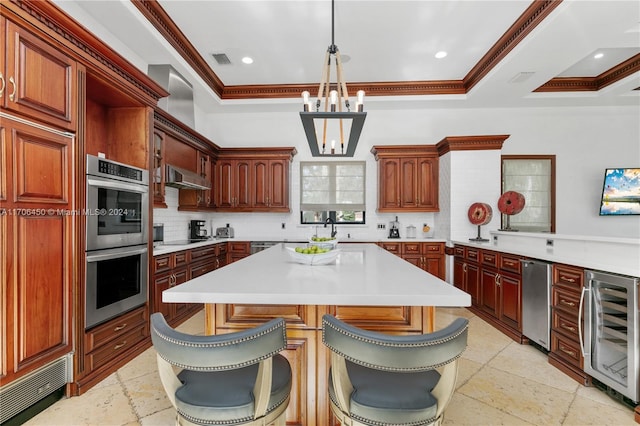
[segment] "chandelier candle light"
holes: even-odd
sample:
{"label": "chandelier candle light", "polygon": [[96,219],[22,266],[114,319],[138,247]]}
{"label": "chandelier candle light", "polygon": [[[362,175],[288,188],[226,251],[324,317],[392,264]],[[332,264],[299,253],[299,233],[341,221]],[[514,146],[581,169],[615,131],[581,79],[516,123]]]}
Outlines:
{"label": "chandelier candle light", "polygon": [[[353,157],[366,115],[363,111],[364,91],[358,91],[355,111],[351,111],[348,92],[344,78],[340,53],[334,41],[334,0],[332,0],[332,22],[331,45],[328,47],[323,65],[322,76],[315,105],[310,100],[310,93],[306,91],[302,92],[303,104],[303,110],[300,114],[307,139],[313,156],[336,156]],[[333,89],[330,80],[332,57],[336,67],[336,75],[337,81]],[[322,138],[320,143],[318,140],[318,133],[315,125],[322,126]],[[330,153],[326,153],[327,145],[327,134],[335,135],[330,137]],[[349,137],[345,144],[345,127],[350,127]],[[336,154],[336,139],[340,140],[340,152]],[[337,123],[338,127],[334,128],[330,123]],[[324,99],[324,111],[320,110]],[[343,111],[343,105],[347,109]]]}

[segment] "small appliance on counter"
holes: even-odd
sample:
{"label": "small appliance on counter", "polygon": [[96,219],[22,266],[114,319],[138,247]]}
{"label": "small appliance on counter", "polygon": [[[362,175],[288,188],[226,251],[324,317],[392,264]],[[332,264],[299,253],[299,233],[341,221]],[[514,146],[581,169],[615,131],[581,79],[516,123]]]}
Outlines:
{"label": "small appliance on counter", "polygon": [[398,217],[396,215],[395,221],[391,222],[390,221],[390,225],[389,238],[400,238]]}
{"label": "small appliance on counter", "polygon": [[164,225],[161,223],[154,223],[153,226],[153,241],[154,247],[163,243],[164,241]]}
{"label": "small appliance on counter", "polygon": [[406,229],[406,238],[416,238],[416,227],[413,225],[408,225]]}
{"label": "small appliance on counter", "polygon": [[226,224],[226,227],[220,227],[216,229],[216,238],[233,238],[234,236],[234,229],[229,226],[229,224]]}
{"label": "small appliance on counter", "polygon": [[190,240],[204,240],[208,239],[206,227],[206,222],[203,220],[190,220]]}

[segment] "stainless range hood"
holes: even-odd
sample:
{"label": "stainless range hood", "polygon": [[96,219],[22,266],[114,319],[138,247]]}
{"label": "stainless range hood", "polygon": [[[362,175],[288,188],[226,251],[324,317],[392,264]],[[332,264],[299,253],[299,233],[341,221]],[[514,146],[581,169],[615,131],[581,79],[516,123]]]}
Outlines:
{"label": "stainless range hood", "polygon": [[193,172],[171,165],[166,166],[165,186],[176,187],[182,189],[188,189],[211,190],[211,183],[201,176]]}

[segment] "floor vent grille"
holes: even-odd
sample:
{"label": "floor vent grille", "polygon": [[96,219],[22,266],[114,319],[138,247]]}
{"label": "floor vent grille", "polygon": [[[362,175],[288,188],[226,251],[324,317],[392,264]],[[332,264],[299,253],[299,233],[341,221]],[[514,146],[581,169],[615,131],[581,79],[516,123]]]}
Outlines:
{"label": "floor vent grille", "polygon": [[3,408],[0,411],[0,424],[6,421],[52,393],[67,383],[68,375],[68,368],[70,367],[69,358],[65,356],[42,368],[28,375],[0,388],[0,406]]}

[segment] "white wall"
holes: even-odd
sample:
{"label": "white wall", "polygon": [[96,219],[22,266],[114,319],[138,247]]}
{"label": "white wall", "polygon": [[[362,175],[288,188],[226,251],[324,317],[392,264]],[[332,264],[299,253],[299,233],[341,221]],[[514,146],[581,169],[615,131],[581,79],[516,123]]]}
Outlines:
{"label": "white wall", "polygon": [[[612,108],[597,107],[520,108],[508,109],[417,109],[400,111],[375,109],[369,112],[354,159],[366,160],[368,181],[367,219],[369,223],[386,222],[393,219],[393,215],[376,215],[376,165],[370,150],[373,145],[416,144],[435,144],[445,136],[510,134],[503,147],[502,154],[556,154],[557,181],[556,214],[556,232],[560,234],[620,237],[640,237],[640,220],[638,216],[614,217],[598,217],[599,200],[605,167],[640,167],[640,106]],[[292,217],[285,218],[294,225],[298,219],[297,207],[299,203],[297,194],[299,161],[311,160],[296,105],[285,105],[282,112],[210,114],[198,131],[209,137],[220,146],[296,146],[298,151],[292,166]],[[468,160],[453,158],[447,165],[452,176],[462,176],[460,168],[471,171],[469,178],[482,180],[488,176],[491,186],[484,198],[499,190],[499,162],[493,162],[494,170],[477,171],[483,167],[483,155],[470,151]],[[411,222],[417,226],[424,221],[437,220],[438,214],[405,219],[399,214],[403,227]],[[249,226],[254,216],[236,217],[237,226]],[[495,199],[476,199],[496,207],[498,192]],[[499,228],[499,220],[494,220],[486,231]],[[445,232],[453,225],[448,224],[439,229]],[[263,220],[268,223],[272,220],[266,215]],[[435,235],[449,239],[452,235]],[[458,184],[452,183],[452,189],[456,190]],[[280,224],[282,217],[274,218]]]}

